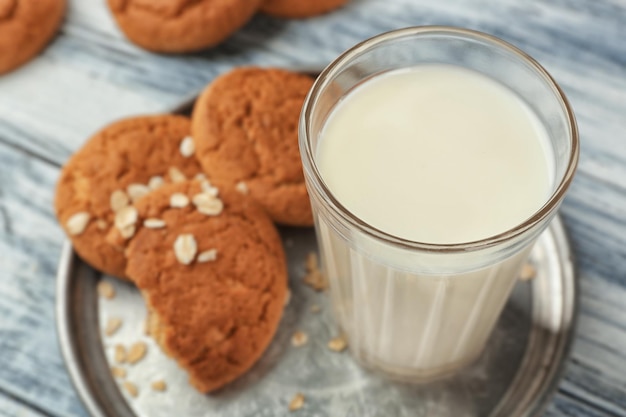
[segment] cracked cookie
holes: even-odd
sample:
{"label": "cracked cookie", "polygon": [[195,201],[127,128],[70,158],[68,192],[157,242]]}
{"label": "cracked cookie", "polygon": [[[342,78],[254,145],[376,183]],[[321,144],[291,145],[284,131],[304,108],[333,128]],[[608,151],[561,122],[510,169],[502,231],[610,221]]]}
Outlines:
{"label": "cracked cookie", "polygon": [[[166,353],[188,372],[192,385],[202,392],[209,392],[219,388],[246,372],[260,357],[269,344],[278,326],[282,313],[287,290],[287,276],[285,256],[278,233],[268,216],[254,200],[226,188],[217,189],[194,181],[164,186],[135,203],[140,223],[145,224],[150,220],[158,227],[141,227],[130,242],[126,251],[128,262],[126,273],[141,290],[150,312],[150,333]],[[189,203],[185,205],[171,203],[184,197]]]}
{"label": "cracked cookie", "polygon": [[21,0],[0,0],[0,74],[8,72],[25,63],[38,54],[53,37],[61,23],[66,9],[66,0],[41,0],[37,1]]}
{"label": "cracked cookie", "polygon": [[81,149],[72,156],[62,170],[57,185],[55,199],[55,214],[81,258],[94,267],[108,274],[124,278],[126,262],[123,252],[127,241],[138,230],[137,213],[131,203],[151,191],[160,187],[163,183],[184,181],[197,175],[202,170],[193,154],[194,148],[190,133],[190,123],[187,117],[173,115],[158,115],[130,118],[116,122],[104,128],[89,139]]}
{"label": "cracked cookie", "polygon": [[192,128],[198,159],[211,180],[228,183],[244,194],[248,193],[260,203],[274,221],[281,224],[297,226],[309,226],[313,223],[311,209],[305,185],[298,145],[298,124],[301,107],[314,80],[309,76],[284,70],[244,67],[232,71],[217,78],[205,89],[195,104],[192,117]]}
{"label": "cracked cookie", "polygon": [[284,18],[304,18],[311,17],[329,12],[346,4],[350,0],[265,0],[260,9],[261,12],[272,16]]}
{"label": "cracked cookie", "polygon": [[262,0],[108,0],[109,7],[120,28],[129,39],[140,47],[156,52],[180,53],[199,50],[213,46],[221,42],[246,23],[255,14]]}

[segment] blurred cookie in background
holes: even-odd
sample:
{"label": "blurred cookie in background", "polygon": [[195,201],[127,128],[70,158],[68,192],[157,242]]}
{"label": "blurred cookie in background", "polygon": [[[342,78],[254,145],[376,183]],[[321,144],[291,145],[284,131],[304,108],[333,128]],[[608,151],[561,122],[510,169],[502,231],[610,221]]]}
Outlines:
{"label": "blurred cookie in background", "polygon": [[141,47],[154,52],[177,53],[196,51],[217,45],[246,23],[257,11],[262,0],[108,0],[109,7],[117,23],[129,40]]}
{"label": "blurred cookie in background", "polygon": [[66,8],[66,0],[0,0],[0,74],[4,74],[24,64],[33,58],[51,41],[61,24]]}

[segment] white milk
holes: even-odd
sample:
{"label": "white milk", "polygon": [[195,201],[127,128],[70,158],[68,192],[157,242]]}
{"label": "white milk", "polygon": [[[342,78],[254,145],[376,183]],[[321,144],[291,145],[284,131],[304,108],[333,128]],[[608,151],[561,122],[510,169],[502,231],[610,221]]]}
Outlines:
{"label": "white milk", "polygon": [[550,193],[552,171],[547,134],[537,116],[511,91],[481,74],[457,67],[440,65],[426,65],[409,70],[395,71],[372,79],[350,93],[333,111],[324,128],[318,149],[317,162],[322,177],[330,190],[347,209],[367,223],[387,233],[414,241],[439,244],[468,242],[492,236],[512,228],[527,219],[545,203]]}
{"label": "white milk", "polygon": [[[331,113],[321,134],[316,160],[322,178],[336,199],[358,218],[387,233],[418,242],[439,244],[468,242],[490,237],[515,227],[536,212],[548,200],[553,180],[553,158],[546,131],[537,117],[524,102],[508,89],[480,74],[457,67],[441,65],[425,65],[408,70],[394,71],[371,79],[348,94]],[[451,274],[434,274],[410,269],[382,245],[374,251],[378,260],[363,253],[335,232],[321,216],[316,218],[324,265],[331,282],[331,293],[340,324],[348,336],[353,354],[364,363],[400,375],[422,378],[440,375],[468,363],[479,355],[514,285],[517,272],[530,250],[530,246],[512,257],[478,269]]]}

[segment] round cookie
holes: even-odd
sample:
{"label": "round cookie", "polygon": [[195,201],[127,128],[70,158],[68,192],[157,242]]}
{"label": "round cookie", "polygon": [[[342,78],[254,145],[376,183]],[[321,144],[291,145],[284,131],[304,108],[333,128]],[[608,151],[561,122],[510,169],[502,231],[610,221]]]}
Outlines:
{"label": "round cookie", "polygon": [[120,28],[131,41],[150,51],[175,53],[195,51],[216,45],[224,40],[241,27],[255,14],[262,0],[108,0],[109,7]]}
{"label": "round cookie", "polygon": [[208,86],[196,102],[192,117],[192,130],[199,160],[210,179],[228,183],[251,195],[264,207],[274,221],[285,225],[309,226],[313,223],[311,209],[305,185],[298,145],[298,124],[301,107],[314,79],[308,76],[284,70],[248,67],[236,69],[219,77]]}
{"label": "round cookie", "polygon": [[56,187],[55,208],[57,218],[71,240],[75,250],[87,262],[97,269],[123,279],[126,262],[123,252],[128,238],[132,236],[135,230],[134,213],[129,204],[151,190],[157,188],[164,182],[184,181],[202,171],[193,154],[194,146],[190,136],[190,121],[187,117],[171,115],[158,115],[130,118],[116,122],[104,128],[89,139],[81,149],[72,156],[62,170]]}
{"label": "round cookie", "polygon": [[66,7],[66,0],[41,0],[37,1],[27,0],[0,0],[0,74],[8,72],[27,62],[39,53],[55,34],[62,21]]}
{"label": "round cookie", "polygon": [[304,18],[311,17],[329,12],[346,4],[350,0],[265,0],[261,7],[260,11],[266,14],[277,17],[286,18]]}
{"label": "round cookie", "polygon": [[[141,221],[144,225],[130,242],[126,251],[128,262],[126,273],[142,292],[150,311],[149,328],[151,334],[167,354],[175,359],[189,374],[191,383],[201,392],[209,392],[219,388],[246,372],[261,356],[271,341],[281,318],[287,292],[287,274],[285,257],[278,233],[268,216],[257,203],[235,191],[221,187],[218,198],[203,192],[203,188],[196,180],[182,183],[166,185],[135,203]],[[173,207],[171,202],[186,198],[190,203],[182,207]]]}

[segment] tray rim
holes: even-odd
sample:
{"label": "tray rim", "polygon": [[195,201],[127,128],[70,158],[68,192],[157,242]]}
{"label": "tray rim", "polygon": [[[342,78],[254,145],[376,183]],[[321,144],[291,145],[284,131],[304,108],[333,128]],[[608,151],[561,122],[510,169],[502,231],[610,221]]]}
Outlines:
{"label": "tray rim", "polygon": [[70,241],[66,238],[63,245],[56,277],[56,327],[58,344],[64,361],[65,367],[69,374],[70,380],[82,403],[92,417],[111,417],[106,415],[91,392],[88,388],[89,385],[85,374],[79,365],[78,359],[77,345],[70,329],[71,318],[70,287],[70,277],[76,261],[82,262],[74,251]]}

